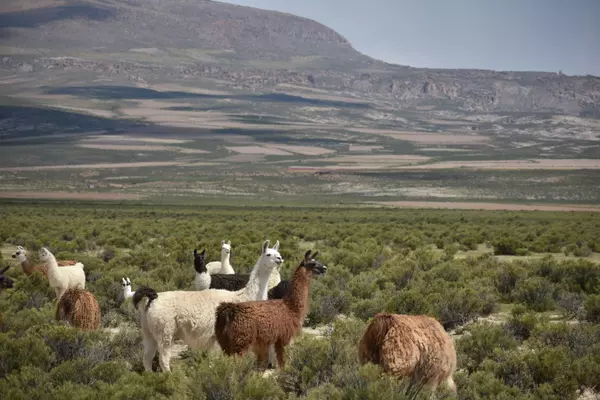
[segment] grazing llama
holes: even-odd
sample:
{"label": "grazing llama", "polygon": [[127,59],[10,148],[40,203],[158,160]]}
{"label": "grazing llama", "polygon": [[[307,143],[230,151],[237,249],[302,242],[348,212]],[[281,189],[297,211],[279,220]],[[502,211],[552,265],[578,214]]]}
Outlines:
{"label": "grazing llama", "polygon": [[127,276],[126,278],[122,278],[123,294],[124,299],[127,300],[128,298],[132,298],[134,294],[134,292],[132,292],[130,279]]}
{"label": "grazing llama", "polygon": [[[205,249],[199,254],[195,248],[193,252],[194,258],[195,280],[194,282],[196,290],[215,289],[222,289],[232,291],[240,290],[246,286],[251,274],[210,274],[205,263]],[[279,271],[282,265],[278,265],[273,271],[269,279],[268,289],[271,289],[281,281],[281,277]],[[279,246],[279,240],[273,248],[278,250]]]}
{"label": "grazing llama", "polygon": [[359,359],[362,365],[368,362],[380,365],[385,371],[393,376],[411,378],[414,385],[419,389],[426,384],[434,392],[442,381],[451,391],[456,392],[456,386],[453,380],[453,375],[457,364],[455,348],[452,339],[439,322],[431,317],[418,315],[402,315],[386,313],[380,313],[375,315],[373,319],[368,326],[359,344]]}
{"label": "grazing llama", "polygon": [[47,248],[43,247],[40,251],[40,260],[46,264],[47,268],[48,279],[51,287],[54,289],[57,299],[58,300],[67,290],[76,288],[85,289],[85,284],[86,278],[83,264],[79,263],[73,266],[58,267],[55,257]]}
{"label": "grazing llama", "polygon": [[[217,261],[209,262],[206,267],[210,275],[221,273],[219,274],[234,274],[235,272],[232,267],[230,263],[231,243],[230,241],[221,241],[221,260]],[[275,251],[278,249],[274,247]]]}
{"label": "grazing llama", "polygon": [[[20,264],[24,273],[28,276],[36,271],[40,272],[47,277],[47,267],[45,264],[35,265],[27,258],[27,251],[21,246],[17,246],[17,250],[13,255],[12,253],[12,258],[17,260]],[[78,262],[73,260],[63,260],[57,261],[58,267],[67,266],[72,266],[78,264]]]}
{"label": "grazing llama", "polygon": [[101,311],[98,303],[94,295],[89,291],[78,288],[73,288],[66,291],[60,298],[57,304],[55,318],[57,321],[66,320],[71,326],[79,328],[83,330],[95,330],[100,327],[101,317]]}
{"label": "grazing llama", "polygon": [[270,346],[274,346],[277,358],[278,368],[284,368],[284,348],[289,344],[293,337],[300,333],[305,316],[308,311],[308,297],[312,274],[320,275],[326,272],[327,267],[315,259],[318,252],[312,254],[309,249],[292,277],[290,291],[283,299],[260,301],[253,301],[238,303],[225,302],[217,307],[216,312],[215,333],[219,344],[225,353],[229,355],[235,354],[243,355],[251,348],[255,354],[260,369],[264,369],[268,361]]}
{"label": "grazing llama", "polygon": [[[210,289],[201,291],[173,291],[157,293],[154,289],[146,287],[137,288],[132,301],[139,312],[144,351],[143,360],[145,371],[152,371],[152,361],[158,349],[159,355],[159,364],[163,372],[170,372],[170,365],[171,349],[174,340],[181,340],[191,348],[207,350],[215,346],[216,341],[214,329],[215,323],[215,311],[218,305],[223,302],[240,302],[267,298],[267,283],[273,269],[284,261],[278,251],[268,247],[268,240],[263,243],[262,252],[253,269],[248,283],[244,289],[235,292],[223,290]],[[141,301],[147,296],[148,301]]]}
{"label": "grazing llama", "polygon": [[[4,273],[8,270],[10,266],[7,266],[1,269],[0,270],[0,294],[2,293],[3,289],[9,289],[14,287],[14,280],[9,277],[4,275]],[[0,311],[0,328],[2,325],[2,315]]]}

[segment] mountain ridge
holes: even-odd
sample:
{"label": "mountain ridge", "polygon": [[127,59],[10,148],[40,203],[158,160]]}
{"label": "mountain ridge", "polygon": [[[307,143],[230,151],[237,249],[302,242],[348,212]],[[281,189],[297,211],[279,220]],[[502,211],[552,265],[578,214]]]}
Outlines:
{"label": "mountain ridge", "polygon": [[212,1],[166,0],[45,0],[37,1],[9,0],[0,7],[0,36],[2,40],[0,69],[6,72],[35,74],[57,71],[85,71],[119,80],[141,82],[207,77],[226,81],[236,88],[272,89],[274,85],[283,83],[308,86],[328,90],[345,91],[394,101],[398,106],[423,105],[474,112],[545,112],[600,117],[600,79],[592,76],[567,76],[551,72],[421,68],[386,63],[358,52],[345,37],[318,22],[290,14]]}

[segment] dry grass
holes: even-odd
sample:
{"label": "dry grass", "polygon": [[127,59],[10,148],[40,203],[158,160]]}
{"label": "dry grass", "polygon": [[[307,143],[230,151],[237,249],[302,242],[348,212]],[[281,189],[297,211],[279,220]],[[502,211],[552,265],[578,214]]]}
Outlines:
{"label": "dry grass", "polygon": [[394,207],[403,208],[425,208],[448,209],[483,210],[510,210],[514,211],[518,210],[531,211],[568,211],[591,212],[600,212],[600,206],[594,205],[552,205],[530,204],[489,203],[467,202],[444,202],[422,201],[390,201],[386,202],[373,202],[370,204],[377,204]]}

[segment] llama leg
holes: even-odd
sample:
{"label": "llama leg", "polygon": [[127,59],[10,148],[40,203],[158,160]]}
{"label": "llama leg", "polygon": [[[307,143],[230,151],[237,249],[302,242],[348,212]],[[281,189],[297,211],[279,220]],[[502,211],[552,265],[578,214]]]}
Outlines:
{"label": "llama leg", "polygon": [[259,371],[264,371],[266,368],[268,363],[269,355],[269,346],[260,345],[256,345],[253,350],[257,358],[257,364]]}
{"label": "llama leg", "polygon": [[445,381],[445,385],[454,393],[456,394],[457,392],[457,388],[452,376],[449,376]]}
{"label": "llama leg", "polygon": [[269,346],[269,351],[268,364],[267,368],[272,369],[276,368],[277,364],[276,363],[276,356],[274,344]]}
{"label": "llama leg", "polygon": [[159,346],[159,364],[163,372],[170,372],[171,345],[171,343],[161,343]]}
{"label": "llama leg", "polygon": [[274,347],[276,353],[277,359],[278,368],[280,369],[284,368],[285,364],[285,350],[284,346],[282,342],[277,342]]}
{"label": "llama leg", "polygon": [[152,372],[152,368],[153,360],[157,350],[157,346],[156,341],[142,329],[142,333],[144,352],[143,358],[144,370],[147,372]]}

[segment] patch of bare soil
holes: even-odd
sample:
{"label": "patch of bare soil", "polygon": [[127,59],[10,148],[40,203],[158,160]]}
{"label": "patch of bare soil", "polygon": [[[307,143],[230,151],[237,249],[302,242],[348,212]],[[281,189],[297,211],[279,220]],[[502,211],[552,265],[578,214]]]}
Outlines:
{"label": "patch of bare soil", "polygon": [[261,146],[268,148],[277,149],[304,155],[315,156],[328,154],[335,153],[335,150],[332,150],[321,147],[313,146],[286,145],[274,144],[269,144],[261,143]]}
{"label": "patch of bare soil", "polygon": [[588,169],[600,169],[600,159],[530,159],[526,160],[500,160],[478,161],[445,161],[429,164],[410,166],[404,167],[400,169],[452,169],[459,168],[488,170],[520,170],[524,169],[531,170],[539,169],[550,170],[565,170]]}
{"label": "patch of bare soil", "polygon": [[553,205],[531,204],[489,203],[467,202],[445,202],[423,201],[391,201],[387,202],[371,202],[371,204],[378,204],[395,207],[404,208],[427,208],[450,209],[488,210],[499,210],[552,211],[569,211],[592,212],[600,212],[600,206],[592,205]]}
{"label": "patch of bare soil", "polygon": [[180,84],[172,83],[166,84],[153,84],[147,85],[148,88],[154,90],[163,92],[172,91],[176,91],[183,92],[200,94],[217,95],[226,95],[230,94],[229,92],[218,90],[186,86]]}
{"label": "patch of bare soil", "polygon": [[354,152],[370,152],[374,150],[380,150],[384,149],[384,147],[380,145],[362,145],[350,144],[349,147],[349,151]]}
{"label": "patch of bare soil", "polygon": [[150,167],[173,166],[180,166],[185,164],[184,162],[176,161],[167,161],[163,162],[143,162],[121,163],[109,163],[87,164],[62,165],[44,166],[13,167],[0,168],[0,171],[7,172],[41,171],[46,170],[84,169],[102,169],[133,168]]}
{"label": "patch of bare soil", "polygon": [[182,139],[166,138],[148,137],[132,135],[124,136],[126,135],[94,135],[86,138],[86,142],[107,142],[105,141],[117,142],[122,141],[129,142],[133,141],[134,142],[160,143],[169,144],[180,144],[185,143],[191,141],[189,140]]}
{"label": "patch of bare soil", "polygon": [[85,200],[137,200],[142,198],[142,196],[137,194],[114,193],[96,192],[9,192],[0,191],[0,198],[31,199],[62,199]]}
{"label": "patch of bare soil", "polygon": [[226,149],[242,154],[250,154],[273,155],[292,155],[292,153],[276,148],[273,148],[257,146],[225,146]]}

